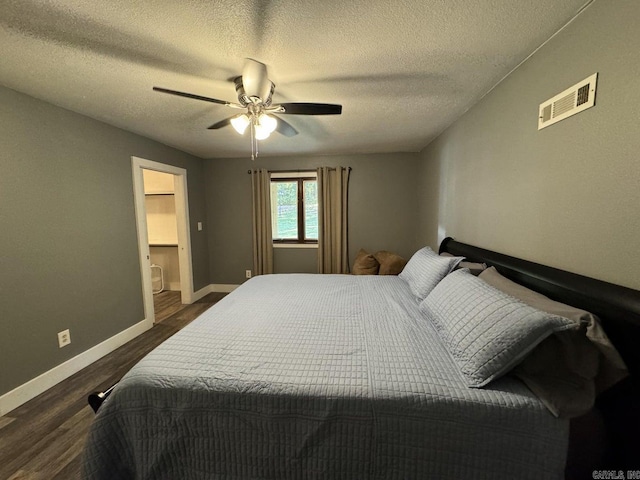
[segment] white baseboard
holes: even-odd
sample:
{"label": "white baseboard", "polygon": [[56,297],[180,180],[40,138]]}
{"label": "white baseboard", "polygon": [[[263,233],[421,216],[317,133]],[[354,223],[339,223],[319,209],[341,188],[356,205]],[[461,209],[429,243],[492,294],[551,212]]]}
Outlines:
{"label": "white baseboard", "polygon": [[136,337],[148,330],[154,325],[150,320],[143,320],[95,346],[85,351],[5,394],[0,397],[0,416],[4,415],[52,387]]}
{"label": "white baseboard", "polygon": [[[0,397],[0,416],[4,415],[30,400],[94,362],[141,334],[153,327],[153,322],[149,320],[144,320],[85,351],[5,394]],[[195,292],[194,292],[190,301],[194,302],[213,292],[230,293],[240,285],[234,284],[210,284]]]}
{"label": "white baseboard", "polygon": [[212,288],[212,292],[226,293],[230,293],[231,292],[240,286],[241,285],[235,284],[210,284],[212,285],[208,285]]}
{"label": "white baseboard", "polygon": [[206,285],[206,286],[197,291],[194,292],[191,299],[193,303],[194,302],[202,298],[208,294],[213,292],[212,288],[211,290],[212,285]]}
{"label": "white baseboard", "polygon": [[202,298],[210,293],[230,293],[241,285],[235,284],[210,284],[193,293],[192,298],[194,302]]}

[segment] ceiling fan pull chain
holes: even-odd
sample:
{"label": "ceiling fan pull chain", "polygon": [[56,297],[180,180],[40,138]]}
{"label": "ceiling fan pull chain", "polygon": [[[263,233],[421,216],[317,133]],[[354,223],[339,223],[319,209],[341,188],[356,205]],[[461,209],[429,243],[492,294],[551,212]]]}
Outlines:
{"label": "ceiling fan pull chain", "polygon": [[258,155],[258,140],[255,135],[255,131],[254,132],[255,151],[255,156],[257,159]]}
{"label": "ceiling fan pull chain", "polygon": [[251,157],[252,161],[255,160],[256,154],[256,145],[257,141],[255,138],[255,130],[253,120],[250,125],[251,148]]}

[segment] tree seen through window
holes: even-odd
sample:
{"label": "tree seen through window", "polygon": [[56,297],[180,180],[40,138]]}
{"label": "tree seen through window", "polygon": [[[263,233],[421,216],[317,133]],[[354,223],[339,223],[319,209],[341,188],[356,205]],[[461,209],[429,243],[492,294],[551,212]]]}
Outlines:
{"label": "tree seen through window", "polygon": [[275,242],[298,243],[316,243],[318,236],[318,210],[317,181],[312,178],[296,178],[292,179],[272,179],[271,186],[271,205],[273,238]]}

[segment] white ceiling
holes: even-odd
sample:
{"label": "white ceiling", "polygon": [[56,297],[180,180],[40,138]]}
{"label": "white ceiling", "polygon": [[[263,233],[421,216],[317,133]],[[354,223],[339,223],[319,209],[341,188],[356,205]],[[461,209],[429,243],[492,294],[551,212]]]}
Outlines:
{"label": "white ceiling", "polygon": [[231,78],[240,74],[247,56],[269,65],[269,77],[276,85],[274,102],[318,102],[343,104],[342,116],[285,116],[300,133],[291,139],[277,134],[260,143],[260,155],[324,154],[419,151],[467,110],[523,60],[578,13],[590,0],[144,0],[1,0],[0,5],[0,84],[15,90],[205,158],[248,156],[250,141],[229,127],[213,132],[206,127],[237,112],[224,106],[153,92],[152,85],[237,102]]}

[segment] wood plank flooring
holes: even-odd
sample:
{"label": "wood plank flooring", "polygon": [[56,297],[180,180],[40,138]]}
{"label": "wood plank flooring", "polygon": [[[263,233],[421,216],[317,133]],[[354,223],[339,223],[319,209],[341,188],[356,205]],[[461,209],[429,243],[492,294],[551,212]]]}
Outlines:
{"label": "wood plank flooring", "polygon": [[0,479],[15,480],[73,480],[80,479],[82,449],[94,415],[86,400],[89,393],[104,390],[114,384],[136,363],[151,350],[178,331],[226,295],[221,293],[213,293],[190,305],[180,305],[180,293],[168,291],[154,296],[156,323],[153,328],[20,407],[0,418]]}

